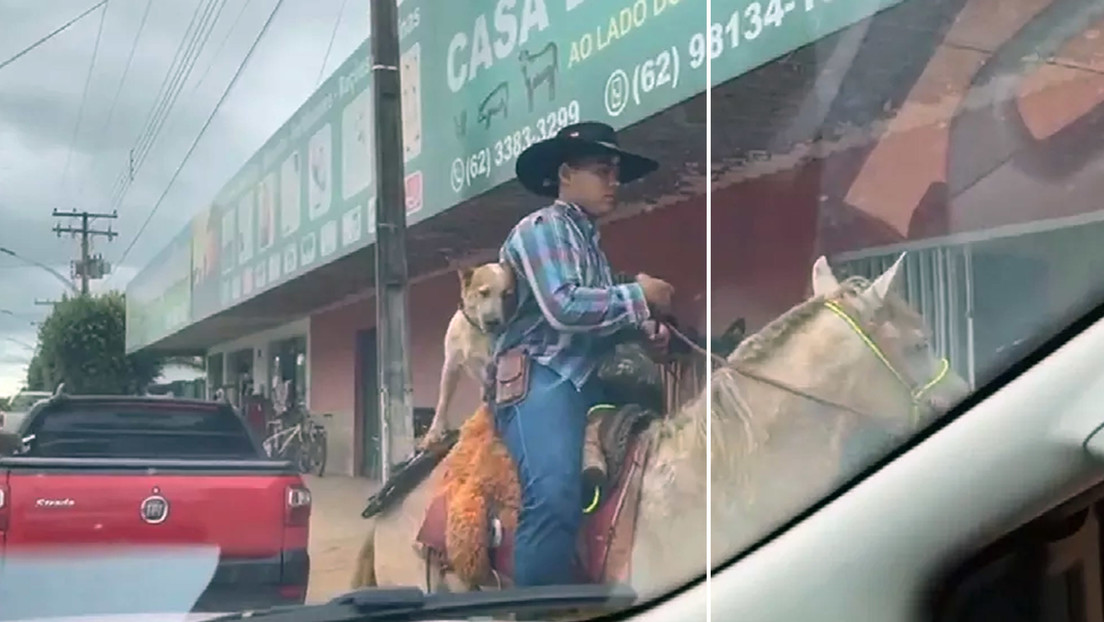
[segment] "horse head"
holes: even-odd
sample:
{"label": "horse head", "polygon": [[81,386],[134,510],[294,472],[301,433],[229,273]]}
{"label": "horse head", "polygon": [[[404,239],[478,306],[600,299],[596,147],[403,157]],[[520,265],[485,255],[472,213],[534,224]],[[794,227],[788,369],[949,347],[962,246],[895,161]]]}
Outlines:
{"label": "horse head", "polygon": [[836,278],[824,257],[820,257],[813,266],[812,277],[814,300],[821,300],[820,321],[824,331],[820,334],[834,343],[824,350],[832,353],[824,362],[826,367],[835,369],[835,377],[843,392],[836,395],[843,403],[897,433],[912,431],[953,406],[970,392],[968,384],[950,368],[949,362],[935,352],[932,343],[932,333],[924,318],[896,292],[906,254],[902,254],[891,267],[871,282],[853,278],[842,283]]}

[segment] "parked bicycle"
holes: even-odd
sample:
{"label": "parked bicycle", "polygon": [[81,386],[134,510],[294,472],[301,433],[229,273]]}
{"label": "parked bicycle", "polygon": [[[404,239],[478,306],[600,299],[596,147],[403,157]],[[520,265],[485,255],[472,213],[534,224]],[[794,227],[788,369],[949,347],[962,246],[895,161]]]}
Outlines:
{"label": "parked bicycle", "polygon": [[[283,412],[273,420],[268,422],[268,435],[263,442],[263,447],[267,455],[271,458],[291,461],[301,473],[323,476],[327,458],[327,436],[325,427],[303,408],[297,405]],[[321,416],[328,419],[332,414],[326,413]]]}

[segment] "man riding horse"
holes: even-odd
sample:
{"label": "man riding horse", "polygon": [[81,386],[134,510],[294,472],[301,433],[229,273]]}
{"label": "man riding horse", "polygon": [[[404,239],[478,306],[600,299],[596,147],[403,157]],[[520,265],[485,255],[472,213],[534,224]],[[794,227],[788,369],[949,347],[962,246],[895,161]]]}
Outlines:
{"label": "man riding horse", "polygon": [[641,335],[655,357],[665,354],[670,335],[658,318],[670,314],[673,287],[665,281],[641,273],[631,282],[617,284],[607,258],[599,245],[598,219],[616,210],[619,186],[640,179],[658,168],[657,161],[620,149],[614,130],[603,123],[585,122],[566,127],[553,137],[528,147],[517,159],[516,172],[519,182],[532,193],[555,200],[521,220],[508,235],[500,251],[500,262],[511,267],[517,276],[517,310],[495,344],[487,395],[493,405],[497,429],[517,466],[522,493],[518,527],[515,536],[514,583],[520,586],[577,583],[575,561],[576,541],[582,518],[581,460],[588,410],[602,400],[594,373],[604,355],[628,333]]}

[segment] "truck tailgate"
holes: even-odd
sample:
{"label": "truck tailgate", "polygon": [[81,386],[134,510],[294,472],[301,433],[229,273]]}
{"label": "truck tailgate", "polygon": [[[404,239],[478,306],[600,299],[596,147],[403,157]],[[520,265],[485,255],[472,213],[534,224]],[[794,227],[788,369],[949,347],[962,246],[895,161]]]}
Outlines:
{"label": "truck tailgate", "polygon": [[145,460],[142,468],[127,468],[123,461],[105,460],[91,466],[88,460],[81,460],[79,470],[65,468],[63,461],[49,460],[49,466],[36,466],[33,459],[5,459],[10,525],[19,527],[6,531],[5,548],[110,544],[213,544],[219,546],[223,557],[245,558],[276,555],[284,549],[287,488],[301,481],[295,476],[274,468],[272,463],[256,462],[252,473],[249,462],[226,466],[196,464],[156,466]]}

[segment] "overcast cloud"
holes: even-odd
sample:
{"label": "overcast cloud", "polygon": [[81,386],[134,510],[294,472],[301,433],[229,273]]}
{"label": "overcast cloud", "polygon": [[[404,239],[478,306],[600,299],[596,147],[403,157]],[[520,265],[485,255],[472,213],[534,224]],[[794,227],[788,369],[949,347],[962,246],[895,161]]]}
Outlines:
{"label": "overcast cloud", "polygon": [[[109,112],[148,0],[110,0],[78,135],[73,135],[102,13],[96,11],[50,41],[0,71],[0,246],[66,274],[80,247],[75,240],[53,234],[53,208],[111,211],[113,192],[153,106],[194,11],[204,0],[154,0],[109,126]],[[327,76],[368,36],[368,0],[286,0],[243,74],[149,226],[110,280],[93,284],[94,289],[120,288],[167,243],[316,88],[326,49],[340,11],[341,19],[326,66]],[[217,22],[174,106],[119,209],[119,218],[110,225],[121,234],[113,242],[97,239],[93,249],[114,264],[133,239],[271,11],[277,0],[226,0]],[[43,319],[49,307],[34,304],[36,299],[56,299],[66,287],[44,270],[0,254],[0,396],[14,392],[23,379],[36,336],[32,322]],[[0,63],[94,4],[95,0],[0,0]]]}

